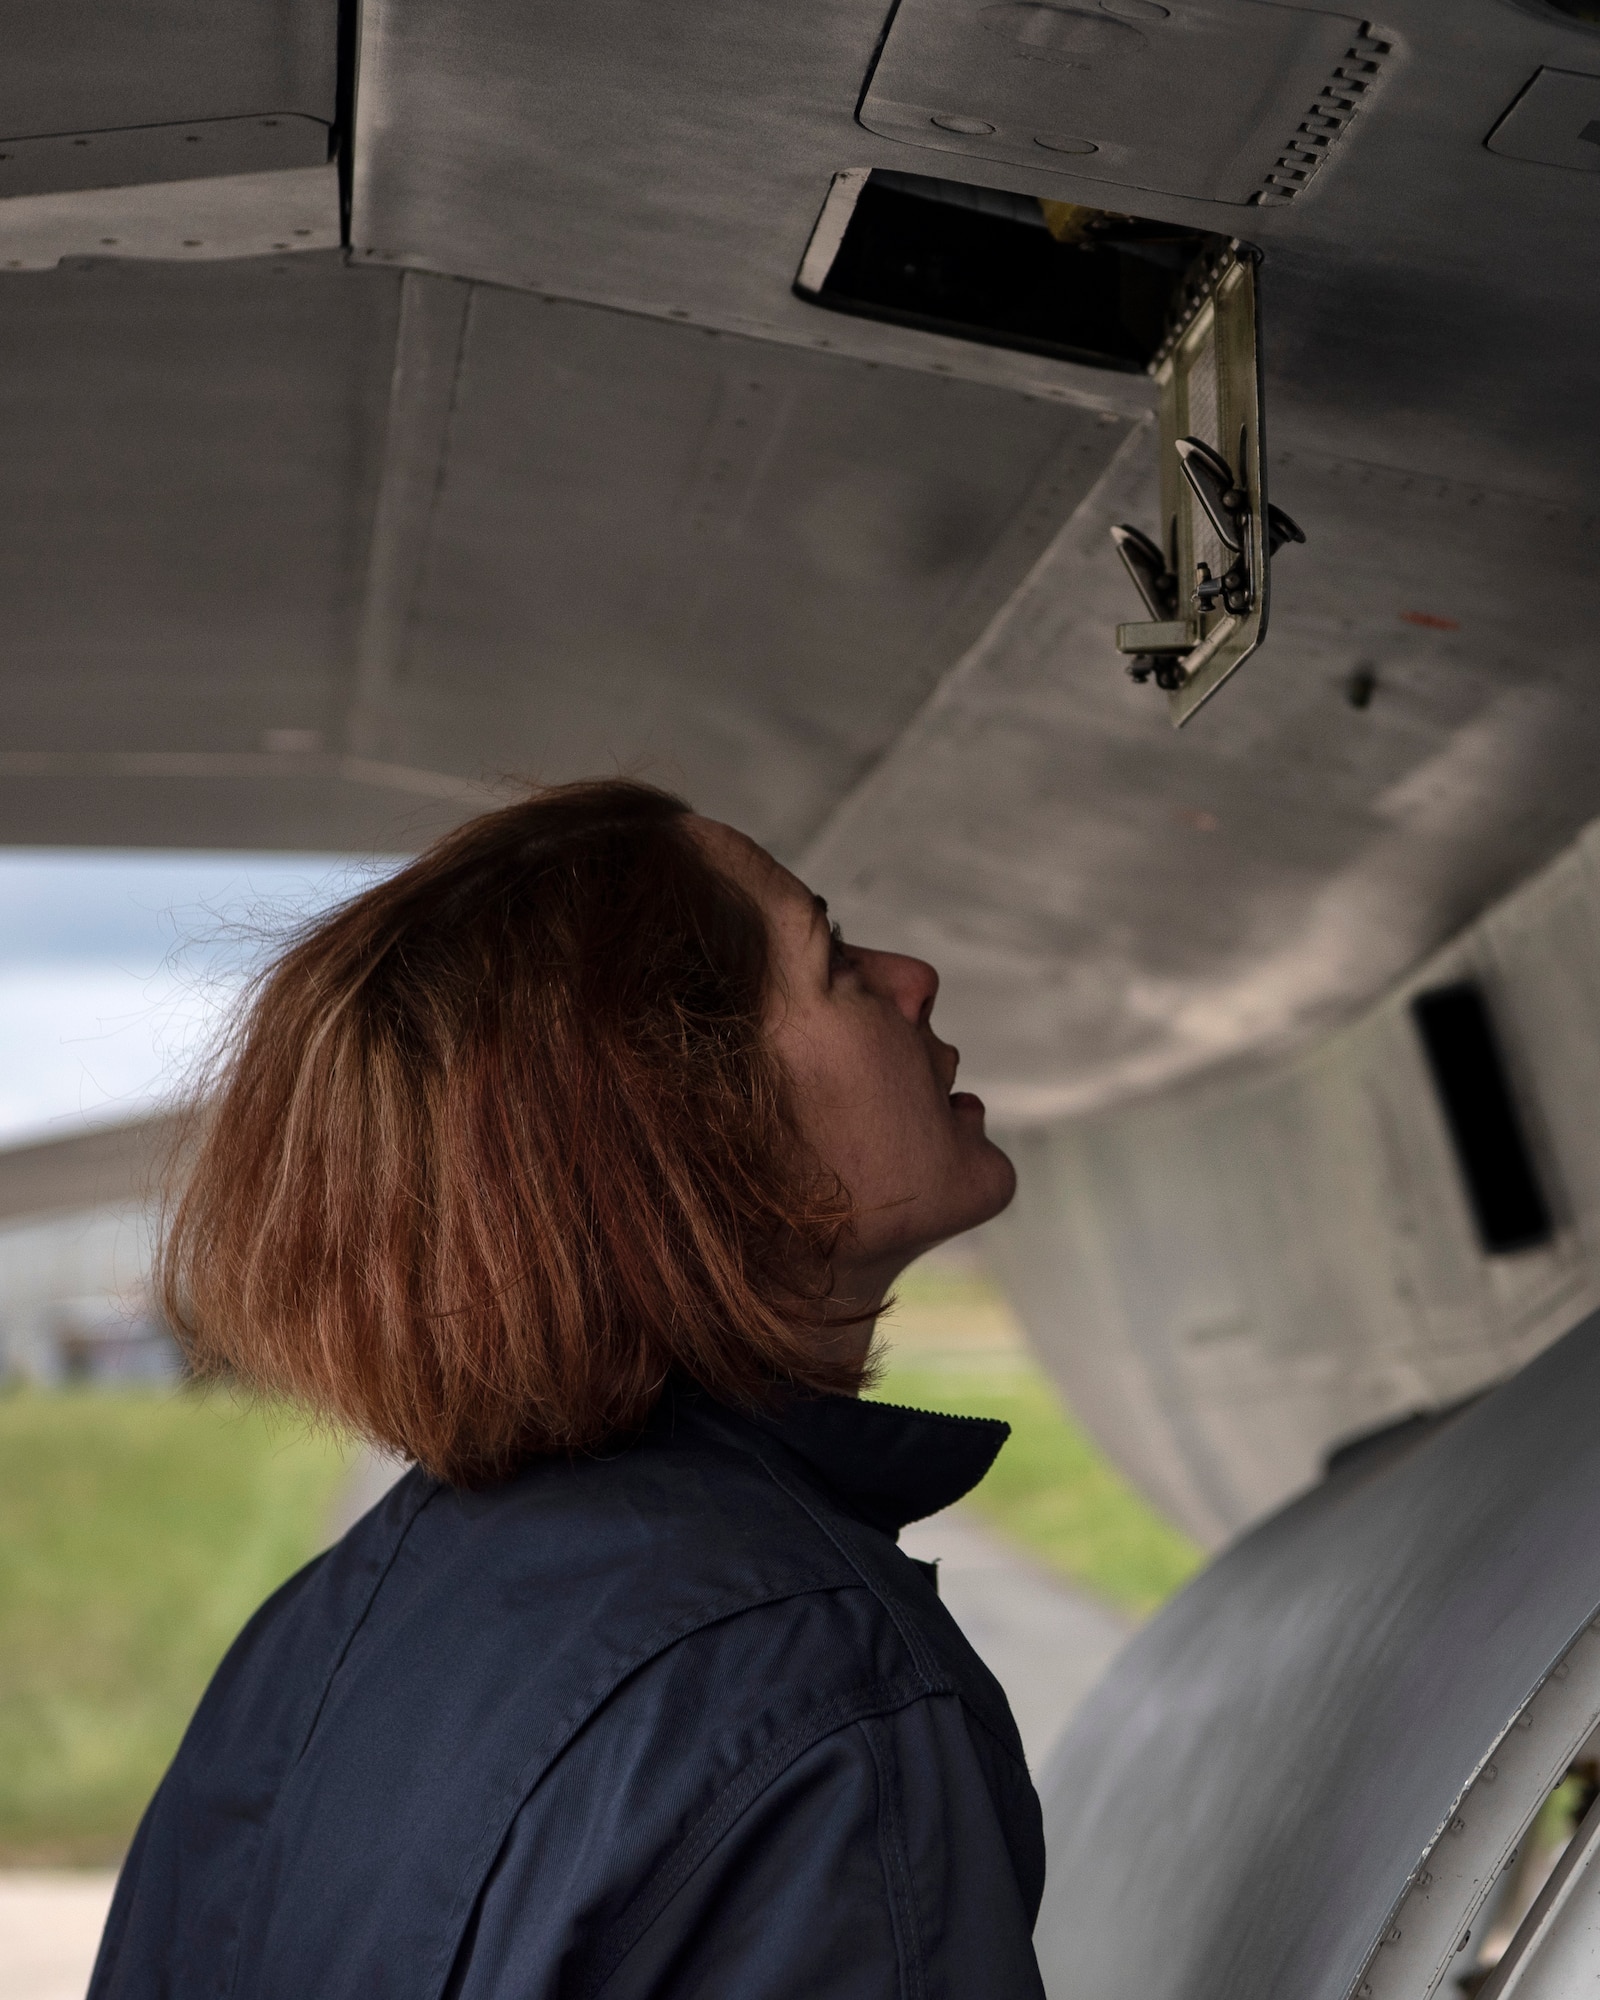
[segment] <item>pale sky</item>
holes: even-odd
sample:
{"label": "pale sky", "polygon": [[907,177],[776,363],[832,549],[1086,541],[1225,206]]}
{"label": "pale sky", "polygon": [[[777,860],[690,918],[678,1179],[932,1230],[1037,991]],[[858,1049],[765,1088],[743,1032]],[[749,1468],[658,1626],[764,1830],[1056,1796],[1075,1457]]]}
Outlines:
{"label": "pale sky", "polygon": [[0,849],[0,1147],[132,1117],[176,1093],[252,963],[300,917],[350,895],[388,864],[331,855]]}

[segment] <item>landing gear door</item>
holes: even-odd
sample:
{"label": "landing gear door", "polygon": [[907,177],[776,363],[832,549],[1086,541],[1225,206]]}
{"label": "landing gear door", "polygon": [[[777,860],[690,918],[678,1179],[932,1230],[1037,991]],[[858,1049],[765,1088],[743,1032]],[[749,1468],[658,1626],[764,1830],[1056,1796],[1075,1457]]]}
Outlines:
{"label": "landing gear door", "polygon": [[1180,727],[1261,643],[1267,627],[1270,554],[1283,540],[1304,540],[1297,527],[1267,502],[1262,449],[1256,252],[1232,243],[1192,273],[1182,312],[1149,369],[1159,388],[1161,531],[1158,543],[1131,527],[1115,530],[1118,547],[1153,617],[1117,627],[1118,649],[1133,656],[1130,672],[1167,690],[1173,723]]}
{"label": "landing gear door", "polygon": [[[1176,541],[1176,576],[1186,584],[1198,642],[1184,660],[1184,682],[1168,696],[1174,722],[1180,726],[1262,642],[1267,624],[1269,590],[1261,435],[1255,261],[1248,253],[1233,255],[1154,372],[1160,395],[1161,504],[1169,538]],[[1190,437],[1210,446],[1227,462],[1236,488],[1245,494],[1246,506],[1223,518],[1243,546],[1228,549],[1193,484],[1177,448]],[[1230,610],[1217,592],[1209,606],[1195,592],[1206,588],[1202,573],[1219,580],[1241,563],[1248,579],[1244,610]]]}

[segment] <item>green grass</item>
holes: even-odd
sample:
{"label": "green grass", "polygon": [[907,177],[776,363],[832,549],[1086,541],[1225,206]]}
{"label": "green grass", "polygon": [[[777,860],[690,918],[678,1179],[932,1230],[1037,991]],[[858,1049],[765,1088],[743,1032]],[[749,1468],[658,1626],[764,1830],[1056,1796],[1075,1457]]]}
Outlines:
{"label": "green grass", "polygon": [[903,1350],[894,1354],[876,1396],[916,1408],[1000,1418],[1012,1425],[1012,1435],[969,1503],[1005,1535],[1051,1567],[1125,1611],[1140,1617],[1155,1608],[1197,1569],[1204,1558],[1197,1546],[1153,1511],[1107,1461],[1065,1409],[1047,1377],[1022,1354],[920,1354]]}
{"label": "green grass", "polygon": [[345,1463],[334,1443],[214,1393],[84,1391],[0,1395],[0,1862],[83,1864],[114,1859],[121,1853],[217,1661],[258,1602],[318,1549]]}

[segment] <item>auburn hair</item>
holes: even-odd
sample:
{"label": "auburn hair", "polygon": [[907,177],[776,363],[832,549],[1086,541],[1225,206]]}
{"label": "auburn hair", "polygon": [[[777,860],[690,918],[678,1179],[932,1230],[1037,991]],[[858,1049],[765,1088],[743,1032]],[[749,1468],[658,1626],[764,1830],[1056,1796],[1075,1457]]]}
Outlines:
{"label": "auburn hair", "polygon": [[762,1031],[770,978],[768,926],[758,905],[712,863],[687,824],[683,801],[637,782],[597,781],[553,787],[460,826],[398,872],[306,928],[261,976],[234,1028],[197,1118],[157,1263],[158,1295],[199,1376],[227,1375],[297,1401],[457,1485],[489,1482],[535,1454],[577,1451],[640,1425],[675,1369],[723,1400],[757,1407],[785,1388],[853,1393],[864,1379],[860,1345],[824,1307],[827,1263],[850,1215],[849,1196],[802,1145],[785,1075]]}

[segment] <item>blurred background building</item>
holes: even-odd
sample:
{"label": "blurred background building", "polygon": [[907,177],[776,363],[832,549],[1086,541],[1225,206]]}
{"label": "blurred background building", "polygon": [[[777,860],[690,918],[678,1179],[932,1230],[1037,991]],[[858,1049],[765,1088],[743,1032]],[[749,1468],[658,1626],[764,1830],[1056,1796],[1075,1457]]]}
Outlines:
{"label": "blurred background building", "polygon": [[182,1373],[180,1352],[150,1301],[148,1279],[162,1180],[178,1125],[175,1111],[262,949],[303,917],[366,877],[373,865],[340,857],[14,851],[0,854],[0,1386],[168,1382]]}

